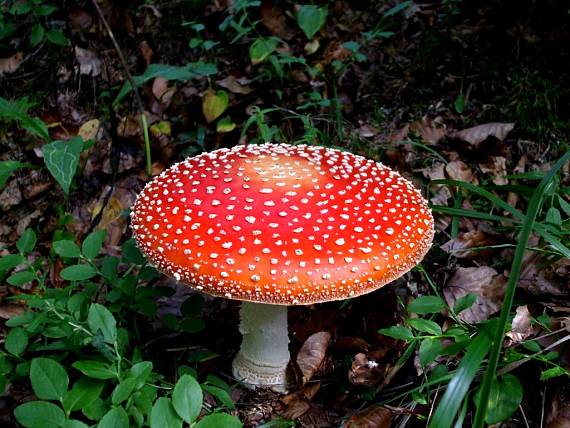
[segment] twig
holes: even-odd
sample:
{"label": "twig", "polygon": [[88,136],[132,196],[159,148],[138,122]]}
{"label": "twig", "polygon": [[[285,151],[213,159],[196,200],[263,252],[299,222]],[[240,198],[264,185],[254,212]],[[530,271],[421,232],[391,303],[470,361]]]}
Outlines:
{"label": "twig", "polygon": [[150,146],[147,122],[143,103],[133,77],[130,71],[125,57],[115,37],[96,0],[91,0],[96,10],[99,17],[112,41],[128,80],[130,82],[140,114],[140,121],[145,143],[147,173],[150,177],[152,173],[152,165],[150,151]]}

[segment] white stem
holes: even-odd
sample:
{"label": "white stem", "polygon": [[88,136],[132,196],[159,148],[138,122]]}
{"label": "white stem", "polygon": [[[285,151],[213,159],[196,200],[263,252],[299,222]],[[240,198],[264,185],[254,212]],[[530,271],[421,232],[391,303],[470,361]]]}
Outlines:
{"label": "white stem", "polygon": [[278,392],[286,392],[286,369],[290,358],[288,346],[289,342],[287,324],[287,306],[243,302],[240,311],[241,320],[240,331],[243,336],[241,347],[233,362],[232,368],[234,376],[250,388],[258,386],[268,387]]}

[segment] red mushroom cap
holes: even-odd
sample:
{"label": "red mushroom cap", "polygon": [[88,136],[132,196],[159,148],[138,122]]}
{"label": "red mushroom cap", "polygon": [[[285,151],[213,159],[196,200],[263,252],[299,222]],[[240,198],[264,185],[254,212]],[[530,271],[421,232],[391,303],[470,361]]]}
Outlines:
{"label": "red mushroom cap", "polygon": [[426,201],[411,183],[384,165],[347,152],[316,146],[269,144],[238,146],[199,155],[176,164],[148,183],[137,199],[132,212],[132,225],[138,246],[160,270],[181,281],[210,294],[241,300],[285,305],[314,303],[347,298],[370,292],[399,277],[419,263],[429,248],[434,234],[433,219]]}

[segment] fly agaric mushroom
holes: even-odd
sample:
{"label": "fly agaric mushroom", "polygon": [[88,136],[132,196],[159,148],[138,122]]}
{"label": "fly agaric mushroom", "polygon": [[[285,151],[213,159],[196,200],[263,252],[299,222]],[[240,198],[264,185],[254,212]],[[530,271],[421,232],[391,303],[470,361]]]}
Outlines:
{"label": "fly agaric mushroom", "polygon": [[371,292],[403,275],[419,262],[430,247],[434,232],[433,219],[426,201],[411,183],[384,165],[350,153],[324,147],[265,143],[217,150],[188,159],[171,167],[147,184],[137,199],[132,212],[132,226],[139,249],[163,272],[182,282],[212,295],[242,300],[240,332],[243,336],[241,348],[233,362],[233,374],[249,386],[266,386],[278,391],[286,391],[286,369],[289,359],[286,307],[344,299]]}

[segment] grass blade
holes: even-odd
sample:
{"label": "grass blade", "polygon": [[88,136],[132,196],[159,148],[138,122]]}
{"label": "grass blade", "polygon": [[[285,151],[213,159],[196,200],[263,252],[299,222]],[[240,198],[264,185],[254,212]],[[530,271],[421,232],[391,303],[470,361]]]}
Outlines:
{"label": "grass blade", "polygon": [[[476,336],[468,347],[465,355],[455,374],[449,383],[446,391],[441,399],[430,423],[428,428],[450,428],[475,376],[492,344],[491,335],[486,332],[487,328],[483,328],[480,333]],[[486,325],[491,327],[492,322]]]}
{"label": "grass blade", "polygon": [[542,180],[535,191],[530,201],[525,220],[519,237],[517,246],[511,267],[506,291],[497,327],[494,334],[493,345],[490,352],[488,365],[480,388],[480,394],[479,405],[476,412],[474,421],[473,428],[483,428],[485,421],[488,401],[492,382],[496,375],[504,335],[509,315],[513,302],[516,286],[519,278],[525,251],[530,235],[533,229],[533,224],[543,202],[544,196],[554,176],[564,165],[570,158],[570,152],[567,152],[554,166]]}

